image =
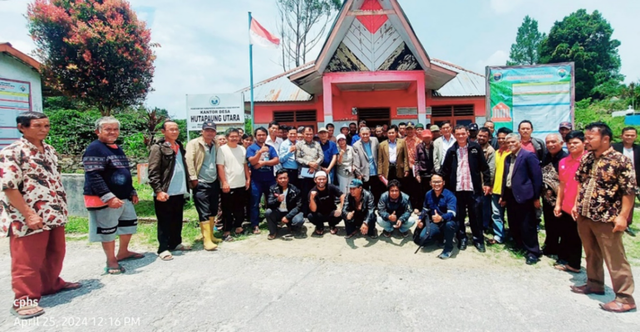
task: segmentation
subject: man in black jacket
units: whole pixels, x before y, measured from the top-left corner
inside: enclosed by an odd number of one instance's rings
[[[466,249],[468,241],[465,231],[465,220],[468,212],[474,245],[479,252],[486,252],[482,224],[482,196],[491,193],[491,178],[490,169],[484,157],[482,147],[477,143],[468,141],[468,131],[464,125],[456,125],[454,132],[456,142],[446,153],[441,172],[449,190],[456,194],[457,202],[457,209],[456,216],[458,223],[458,246],[461,251]]]
[[[290,231],[282,238],[287,240],[292,238],[292,233],[298,231],[304,222],[304,217],[302,211],[302,197],[298,188],[289,184],[289,179],[287,169],[279,169],[276,174],[276,184],[270,187],[265,215],[269,231],[268,239],[271,240],[275,239],[278,231],[278,223],[282,222]]]
[[[637,130],[633,127],[625,127],[622,131],[622,142],[618,143],[615,143],[612,145],[615,150],[622,153],[630,159],[632,163],[635,173],[636,177],[636,181],[640,181],[640,145],[634,143],[637,137]],[[632,223],[633,219],[633,212],[629,214],[628,221],[628,226],[626,230],[627,233],[632,236],[635,236],[635,232],[629,227]],[[638,196],[637,192],[636,194],[637,198]]]
[[[349,239],[356,235],[359,229],[362,235],[366,234],[373,239],[377,238],[377,232],[375,227],[376,217],[374,210],[374,198],[371,192],[363,189],[363,181],[354,178],[349,185],[349,191],[350,193],[345,201],[342,212],[345,223],[346,234],[345,238]]]
[[[148,176],[150,185],[154,192],[154,206],[158,222],[157,229],[159,243],[158,254],[161,259],[166,261],[174,258],[170,251],[178,250],[182,251],[191,250],[191,247],[183,244],[181,235],[183,220],[183,209],[185,202],[185,197],[188,193],[189,175],[185,157],[185,151],[181,143],[177,139],[179,135],[178,123],[168,120],[163,123],[161,131],[165,137],[150,148]]]

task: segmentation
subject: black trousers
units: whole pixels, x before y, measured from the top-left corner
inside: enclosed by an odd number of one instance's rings
[[[245,216],[245,208],[247,205],[247,190],[243,187],[231,189],[229,193],[222,193],[222,207],[224,223],[223,228],[225,232],[230,232],[235,228],[241,227]]]
[[[561,216],[558,218],[560,239],[558,247],[558,258],[567,262],[569,266],[576,269],[580,269],[582,253],[582,244],[577,227],[577,222],[568,214],[563,211]]]
[[[419,184],[420,189],[419,198],[419,204],[416,208],[420,210],[422,210],[424,202],[427,192],[431,190],[432,188],[430,183],[431,179],[431,176],[425,177],[426,176],[421,176],[421,181]]]
[[[388,175],[387,180],[390,181],[394,179],[399,179],[397,176],[397,168],[395,164],[390,164],[389,167],[388,171]]]
[[[324,230],[324,222],[328,222],[330,228],[334,228],[342,220],[342,216],[335,217],[333,211],[328,214],[324,214],[317,212],[310,212],[307,217],[310,222],[314,224],[317,230]]]
[[[503,196],[506,201],[508,224],[510,229],[510,233],[516,243],[517,248],[526,250],[528,254],[538,257],[542,255],[539,245],[537,233],[536,209],[534,206],[534,200],[530,200],[523,203],[518,203],[512,193],[511,189],[506,188]]]
[[[219,202],[220,184],[218,179],[214,183],[206,183],[199,181],[197,186],[194,190],[194,204],[199,217],[200,222],[208,221],[210,217],[215,217],[218,213]]]
[[[181,235],[183,223],[183,211],[185,200],[184,195],[175,195],[169,197],[168,201],[162,202],[158,201],[156,197],[154,197],[154,206],[157,219],[157,236],[159,244],[157,253],[159,254],[167,250],[174,250],[178,245],[182,243],[182,239]]]
[[[555,206],[552,206],[543,199],[543,213],[545,229],[546,236],[544,244],[544,249],[543,251],[545,255],[558,255],[559,251],[560,233],[561,227],[559,218],[555,217],[553,211]]]
[[[300,189],[302,197],[302,209],[303,215],[305,215],[309,214],[310,210],[309,209],[309,193],[311,190],[315,185],[314,179],[312,178],[301,178],[299,184],[300,182]]]
[[[374,197],[374,209],[377,209],[378,202],[380,197],[382,193],[386,191],[386,187],[385,186],[380,180],[377,174],[373,176],[370,176],[369,181],[363,182],[363,188],[371,192]]]
[[[484,243],[484,239],[481,215],[482,217],[482,195],[476,195],[470,191],[462,191],[460,192],[456,192],[457,204],[456,219],[458,223],[458,231],[457,238],[460,239],[466,238],[466,233],[465,220],[468,213],[470,226],[472,233],[474,243]]]
[[[347,215],[343,213],[343,217],[345,222],[345,229],[348,236],[359,229],[365,222],[365,218],[364,220],[365,215],[364,211],[355,211],[354,214],[353,219],[349,220],[347,219]],[[376,226],[376,214],[372,212],[369,215],[368,221],[367,219],[366,222],[368,229],[367,235],[377,235]]]
[[[402,188],[403,186],[402,192],[406,193],[410,197],[410,201],[413,209],[422,210],[422,206],[424,201],[424,195],[421,196],[422,189],[421,187],[421,183],[418,183],[412,170],[409,171],[409,176],[402,179]]]

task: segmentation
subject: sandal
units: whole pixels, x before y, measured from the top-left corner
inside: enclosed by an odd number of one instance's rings
[[[293,240],[293,234],[289,233],[282,236],[282,238],[283,240],[288,241]]]
[[[170,251],[166,250],[159,254],[159,258],[164,261],[169,261],[173,259],[173,257]]]
[[[566,272],[575,273],[579,273],[582,271],[579,269],[575,269],[567,265],[561,264],[555,264],[554,267],[555,269]]]
[[[324,230],[315,230],[313,234],[314,235],[319,236],[323,236],[324,232]]]
[[[65,282],[65,283],[61,289],[57,292],[61,292],[74,290],[82,287],[82,284],[78,282]]]
[[[113,275],[117,275],[122,274],[125,272],[125,268],[123,266],[119,265],[116,267],[112,267],[106,266],[104,269],[104,273],[106,274]]]
[[[191,251],[192,249],[192,247],[187,245],[181,244],[180,244],[176,246],[174,250],[177,251]]]
[[[334,227],[330,229],[330,233],[333,235],[336,235],[338,232],[338,228],[336,227]]]
[[[354,231],[353,233],[345,235],[345,239],[350,239],[356,235],[358,231]]]
[[[223,241],[228,242],[233,242],[235,239],[229,234],[225,236],[223,236]]]
[[[257,227],[255,227],[253,231],[253,234],[260,234],[261,232],[259,228]]]
[[[269,234],[268,236],[268,240],[274,240],[276,237],[276,235],[274,234]]]
[[[17,308],[13,307],[10,309],[10,313],[15,316],[19,319],[28,319],[39,316],[45,313],[44,309],[36,305],[27,305],[29,306],[24,306]],[[31,311],[31,313],[25,313],[28,312]]]

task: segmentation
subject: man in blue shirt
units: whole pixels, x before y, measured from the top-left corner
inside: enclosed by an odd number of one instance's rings
[[[324,128],[319,128],[318,135],[320,139],[320,144],[324,154],[324,158],[321,164],[321,170],[326,172],[328,175],[328,183],[334,183],[334,167],[336,163],[337,159],[338,151],[337,144],[329,139],[329,134],[328,129]]]
[[[457,202],[455,195],[447,189],[444,189],[444,181],[442,176],[436,173],[432,175],[431,182],[432,189],[426,194],[421,214],[415,231],[414,242],[420,246],[423,246],[431,240],[444,240],[444,249],[438,257],[442,259],[448,259],[451,255],[453,248],[453,240],[457,230],[458,225],[455,219],[456,214]]]
[[[299,165],[296,161],[296,146],[298,133],[296,128],[290,127],[287,133],[287,139],[281,143],[280,147],[278,151],[279,161],[282,166],[282,168],[286,170],[288,174],[289,182],[299,189],[300,187],[298,181],[299,173],[298,169]]]
[[[255,141],[247,150],[246,154],[248,162],[251,166],[251,192],[250,215],[250,219],[253,229],[253,234],[259,234],[259,205],[261,197],[264,195],[265,199],[269,193],[269,188],[276,183],[274,175],[273,167],[279,163],[279,158],[275,149],[271,146],[265,144],[268,133],[264,126],[256,129],[254,133]]]

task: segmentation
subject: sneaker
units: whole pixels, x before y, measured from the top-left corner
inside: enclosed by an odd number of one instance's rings
[[[390,238],[391,236],[391,232],[389,232],[385,230],[383,232],[383,236],[386,236],[384,237]]]
[[[408,231],[404,232],[401,232],[402,237],[405,238],[409,236],[410,234],[410,232]]]

